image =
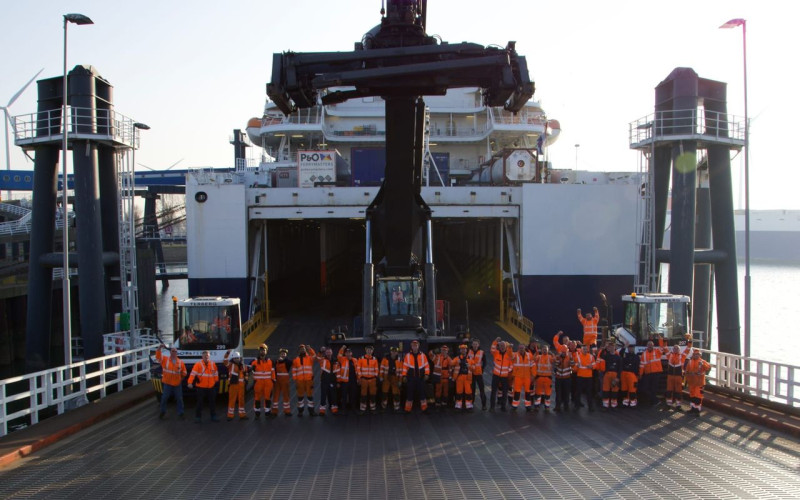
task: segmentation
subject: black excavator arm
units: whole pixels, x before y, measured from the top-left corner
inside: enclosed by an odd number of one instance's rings
[[[287,116],[297,109],[342,102],[357,97],[380,96],[386,101],[386,165],[383,185],[367,211],[367,261],[364,272],[364,334],[371,334],[373,327],[374,272],[384,276],[410,276],[420,271],[413,252],[415,241],[425,240],[424,277],[425,287],[426,331],[435,331],[435,272],[432,260],[431,210],[421,197],[425,106],[422,95],[443,95],[451,88],[480,87],[485,105],[518,112],[533,95],[535,86],[530,80],[525,57],[516,54],[514,41],[504,47],[485,47],[472,43],[449,44],[425,33],[427,0],[388,0],[386,13],[382,10],[381,23],[366,34],[352,52],[283,53],[273,55],[272,81],[267,85],[267,95]],[[377,272],[370,258],[374,235],[376,251],[374,261],[379,263]]]

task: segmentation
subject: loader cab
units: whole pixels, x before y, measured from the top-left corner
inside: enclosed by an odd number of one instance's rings
[[[241,349],[242,345],[239,299],[216,297],[200,297],[178,301],[175,340],[182,351],[196,351],[209,350],[213,353]]]
[[[376,302],[375,323],[376,330],[398,329],[409,330],[422,329],[423,303],[423,283],[421,278],[411,277],[377,277],[375,298]]]
[[[690,316],[691,312],[690,297],[683,295],[677,295],[662,293],[651,293],[635,294],[622,296],[624,308],[624,320],[622,325],[616,329],[615,334],[620,341],[625,341],[640,346],[646,345],[647,341],[659,336],[663,337],[668,344],[673,344],[684,339],[684,335],[691,332]]]

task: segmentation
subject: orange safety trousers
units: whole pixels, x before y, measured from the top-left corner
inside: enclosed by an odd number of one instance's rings
[[[531,379],[527,377],[520,377],[518,376],[513,379],[513,393],[529,392],[531,385]]]
[[[617,372],[606,372],[603,377],[603,383],[602,390],[605,392],[615,392],[613,393],[619,392],[619,385],[615,386],[612,382],[618,378]]]
[[[246,418],[246,413],[244,405],[244,391],[245,385],[243,381],[238,383],[229,385],[229,394],[227,416],[229,419],[234,417],[236,407],[238,401],[238,412],[240,418]]]
[[[369,378],[364,378],[362,377],[360,381],[361,391],[360,409],[362,412],[366,410],[368,401],[369,398],[369,406],[372,411],[376,410],[377,405],[375,399],[377,392],[377,380],[375,377]]]
[[[472,376],[469,374],[459,374],[456,378],[456,394],[459,395],[463,394],[472,395]]]
[[[397,397],[400,395],[400,385],[401,377],[396,375],[385,376],[382,382],[381,389],[383,395],[385,400],[387,399],[390,392]]]
[[[457,375],[455,380],[456,392],[455,409],[459,410],[462,409],[462,399],[465,404],[467,409],[469,410],[473,409],[472,387],[472,375],[468,373],[466,374],[461,374]]]
[[[636,374],[626,371],[621,372],[620,390],[623,394],[623,406],[636,406],[637,400],[637,386],[638,378]]]
[[[442,376],[440,382],[435,385],[435,399],[443,398],[447,398],[449,394],[449,378]]]
[[[550,377],[537,377],[535,383],[535,395],[542,395],[551,396],[552,392],[552,381]]]
[[[308,397],[310,400],[313,396],[313,384],[312,380],[295,380],[296,389],[297,395],[298,400],[304,397]]]
[[[697,385],[689,384],[689,390],[690,398],[697,399],[702,403],[703,397],[703,385]]]
[[[620,389],[619,384],[614,381],[619,382],[617,372],[609,371],[604,374],[602,385],[603,397],[602,401],[603,407],[607,408],[610,406],[616,409],[618,402],[618,394]]]
[[[277,412],[281,398],[283,399],[283,409],[284,413],[291,414],[291,408],[289,400],[290,396],[289,390],[290,381],[289,377],[283,376],[278,376],[274,389],[273,398],[273,410]]]
[[[368,395],[371,396],[375,396],[377,393],[377,382],[374,377],[369,379],[365,378],[361,378],[361,396],[364,397]],[[399,388],[398,393],[399,395]]]
[[[388,405],[388,399],[390,391],[393,396],[393,405],[395,410],[399,410],[400,406],[400,387],[401,377],[397,375],[388,375],[384,377],[381,385],[381,389],[383,397],[382,406],[385,409]]]
[[[261,407],[265,409],[265,411],[270,411],[270,405],[273,388],[273,381],[269,379],[265,379],[261,380],[256,380],[254,386],[254,402],[258,401],[261,403]]]
[[[682,398],[683,382],[683,377],[680,375],[668,375],[667,378],[666,394],[667,396],[667,403],[674,403],[675,405],[679,405]]]

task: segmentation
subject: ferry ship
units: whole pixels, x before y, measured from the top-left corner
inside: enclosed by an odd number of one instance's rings
[[[544,336],[560,330],[580,329],[574,311],[600,305],[602,292],[621,312],[621,295],[632,291],[637,233],[636,215],[641,182],[638,172],[590,172],[554,169],[547,160],[547,148],[558,139],[560,123],[548,117],[538,102],[529,101],[517,115],[482,103],[479,88],[451,89],[446,95],[426,97],[428,104],[423,198],[432,208],[434,261],[437,267],[437,297],[448,300],[456,317],[478,312],[502,316],[515,313],[534,320],[536,330]],[[361,265],[365,260],[365,210],[378,191],[385,163],[384,107],[381,98],[364,98],[302,110],[286,117],[268,100],[262,117],[249,119],[246,137],[234,137],[234,144],[250,143],[260,148],[260,161],[245,160],[240,153],[235,171],[189,170],[186,189],[189,295],[218,294],[243,297],[243,316],[251,315],[255,304],[267,301],[279,312],[320,297],[331,297],[338,315],[357,317],[360,309]]]

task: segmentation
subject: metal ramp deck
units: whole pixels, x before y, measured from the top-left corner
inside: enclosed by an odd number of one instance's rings
[[[794,498],[800,486],[800,445],[790,438],[710,411],[701,418],[646,409],[599,413],[538,414],[477,412],[466,415],[452,413],[288,418],[196,424],[171,418],[159,422],[154,402],[146,402],[0,471],[0,495],[5,498],[390,498],[736,498]]]

